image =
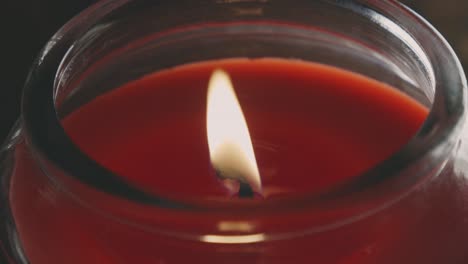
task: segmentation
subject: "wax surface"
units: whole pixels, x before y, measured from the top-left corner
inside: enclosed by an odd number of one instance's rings
[[[231,78],[249,127],[262,179],[265,197],[320,192],[357,176],[384,160],[401,148],[417,131],[427,116],[428,110],[417,102],[395,89],[378,82],[350,72],[322,65],[289,60],[273,59],[231,59],[191,64],[155,73],[127,84],[101,96],[81,107],[63,120],[63,125],[72,140],[88,155],[132,184],[152,194],[182,198],[220,196],[227,196],[227,190],[215,176],[210,164],[206,132],[206,93],[210,76],[215,68],[221,68],[230,74]]]

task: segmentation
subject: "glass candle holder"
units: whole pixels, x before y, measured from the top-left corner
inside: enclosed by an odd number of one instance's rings
[[[34,63],[25,85],[21,116],[0,152],[1,185],[1,248],[7,263],[17,264],[96,263],[340,263],[440,263],[463,264],[468,260],[467,194],[468,146],[463,138],[466,100],[466,79],[456,55],[438,32],[418,15],[396,1],[294,1],[251,0],[164,1],[104,0],[92,6],[67,23],[46,45]],[[245,200],[206,192],[202,187],[190,188],[188,175],[197,172],[191,166],[192,149],[189,140],[171,143],[186,151],[171,153],[162,145],[137,158],[122,154],[122,163],[148,157],[155,160],[155,168],[150,177],[180,179],[180,186],[166,185],[155,191],[146,189],[144,182],[131,182],[89,155],[74,139],[66,125],[68,117],[95,100],[111,94],[120,87],[156,72],[164,73],[181,66],[222,60],[226,63],[234,58],[259,61],[275,68],[260,76],[291,74],[273,66],[277,61],[262,58],[308,62],[346,70],[388,85],[418,102],[430,111],[424,123],[404,146],[370,168],[348,179],[319,188],[302,188],[303,182],[283,184],[289,188],[279,194]],[[201,95],[188,89],[172,93],[169,89],[154,100],[156,131],[161,131],[179,120],[199,119],[199,106],[205,106]],[[264,139],[259,132],[253,143],[261,171],[295,180],[293,174],[314,175],[314,169],[303,165],[311,161],[306,154],[290,158],[297,161],[290,169],[290,175],[276,165],[289,155],[283,153],[282,143]],[[273,122],[296,105],[306,107],[310,95],[302,94],[293,97],[286,108],[269,108],[271,100],[286,97],[286,87],[273,95],[246,89],[238,88],[239,98],[246,102],[244,112],[264,113],[257,119]],[[143,115],[124,116],[111,110],[102,122],[115,118],[123,128],[137,126],[144,121]],[[93,120],[87,129],[79,132],[96,136],[96,145],[105,137],[114,137],[119,131],[100,133],[99,121]],[[135,133],[128,141],[116,140],[105,148],[114,152],[126,152],[126,146],[143,136]],[[199,133],[181,129],[154,136],[177,134],[186,135]],[[257,125],[258,129],[282,131],[280,126]],[[334,166],[344,166],[344,160],[330,159]],[[160,173],[166,163],[173,173]],[[130,105],[145,104],[143,96]],[[323,148],[305,144],[306,150]],[[298,122],[307,122],[309,112]],[[364,151],[354,146],[356,154]]]

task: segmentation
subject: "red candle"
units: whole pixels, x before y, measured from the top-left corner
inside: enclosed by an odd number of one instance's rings
[[[206,100],[208,84],[214,69],[222,69],[229,74],[248,125],[262,182],[263,196],[241,201],[240,206],[326,192],[357,177],[397,151],[415,134],[429,113],[425,107],[392,87],[353,73],[323,65],[280,59],[230,59],[191,64],[155,73],[129,83],[95,99],[63,119],[63,125],[70,137],[87,155],[118,175],[130,184],[150,194],[188,203],[192,201],[214,201],[229,204],[238,202],[216,175],[210,161],[206,131]],[[21,240],[30,262],[35,264],[76,263],[267,263],[407,263],[435,263],[453,249],[446,249],[439,255],[439,244],[427,238],[429,233],[437,237],[447,237],[462,220],[454,220],[453,226],[447,226],[440,215],[451,201],[450,187],[432,186],[434,196],[426,196],[433,209],[416,211],[418,195],[409,196],[388,209],[334,228],[312,232],[307,228],[343,212],[334,212],[318,217],[301,210],[278,216],[273,209],[262,211],[256,216],[219,213],[202,213],[132,204],[101,193],[71,179],[55,183],[41,173],[20,144],[15,153],[22,165],[16,167],[11,182],[12,208]],[[289,236],[269,238],[269,231]],[[466,242],[457,236],[449,244]],[[98,210],[103,205],[110,211]]]
[[[92,158],[148,193],[184,197],[223,196],[227,191],[214,176],[210,161],[206,132],[206,96],[210,76],[217,67],[223,69],[230,74],[249,127],[266,196],[317,192],[359,175],[385,159],[395,152],[415,134],[427,115],[427,109],[394,89],[372,80],[351,73],[321,65],[275,59],[236,59],[193,64],[153,74],[125,85],[113,92],[100,97],[76,111],[64,120],[64,126],[73,141]]]

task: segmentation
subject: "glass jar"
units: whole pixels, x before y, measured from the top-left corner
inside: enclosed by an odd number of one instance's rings
[[[21,116],[1,150],[1,246],[7,263],[61,264],[90,263],[355,263],[440,263],[463,264],[468,260],[468,181],[468,147],[463,137],[466,111],[466,80],[459,62],[446,41],[423,19],[396,1],[297,1],[251,0],[163,1],[104,0],[92,6],[67,23],[46,45],[35,62],[26,82]],[[102,94],[149,73],[193,62],[233,57],[262,57],[293,58],[326,64],[353,71],[391,85],[430,108],[430,114],[421,129],[400,151],[361,175],[349,186],[334,193],[280,199],[245,205],[209,205],[196,199],[186,202],[147,194],[129,184],[85,155],[68,137],[61,125],[61,120],[76,109]]]

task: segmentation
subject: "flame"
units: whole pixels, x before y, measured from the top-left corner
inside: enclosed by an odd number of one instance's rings
[[[215,70],[212,75],[209,83],[207,99],[207,135],[211,161],[216,170],[225,178],[234,179],[248,183],[254,192],[261,193],[262,185],[248,127],[228,74],[222,70]]]

